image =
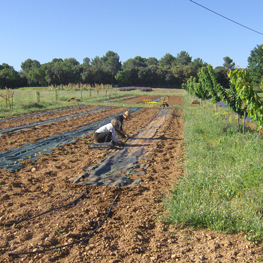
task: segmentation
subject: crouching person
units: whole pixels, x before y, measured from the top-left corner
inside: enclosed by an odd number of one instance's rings
[[[111,120],[111,122],[103,126],[96,130],[94,134],[94,138],[98,143],[109,142],[113,141],[114,144],[124,145],[124,143],[118,139],[116,138],[115,129],[115,127],[116,129],[118,124],[116,119]]]
[[[126,111],[123,115],[119,115],[114,118],[117,120],[118,126],[116,130],[116,132],[119,136],[123,138],[127,138],[128,139],[129,137],[127,133],[123,130],[123,124],[124,120],[127,121],[131,118],[132,118],[131,113],[130,115],[129,111]]]

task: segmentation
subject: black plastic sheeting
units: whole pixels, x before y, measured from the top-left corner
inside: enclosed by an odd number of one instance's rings
[[[77,175],[70,180],[74,182],[72,183],[80,184],[96,186],[115,186],[120,187],[128,185],[137,184],[141,183],[141,178],[133,182],[130,178],[130,176],[135,174],[140,175],[144,175],[144,172],[137,172],[133,170],[139,168],[143,169],[147,169],[149,165],[147,164],[139,164],[138,161],[142,159],[151,160],[151,158],[141,157],[146,153],[146,148],[150,145],[153,138],[156,133],[163,125],[170,112],[170,109],[161,109],[154,120],[152,121],[143,129],[140,132],[134,139],[130,145],[126,144],[125,148],[116,152],[104,160],[102,160],[100,164],[97,164],[93,166],[86,166],[82,169],[86,172],[85,173]]]
[[[40,157],[36,155],[43,153],[48,154],[52,153],[52,148],[57,147],[63,147],[62,144],[67,143],[74,143],[76,138],[81,138],[85,134],[90,134],[97,129],[103,125],[108,123],[115,117],[120,114],[124,114],[124,112],[119,113],[104,119],[98,122],[92,123],[84,126],[80,126],[73,130],[57,135],[51,136],[50,138],[44,139],[41,138],[37,140],[39,143],[26,143],[20,146],[24,147],[13,149],[9,152],[0,153],[0,169],[10,170],[10,172],[14,172],[23,168],[25,166],[18,163],[24,160],[28,160],[34,161],[40,158]],[[137,107],[129,109],[129,112],[132,113],[136,112],[142,109]]]
[[[10,133],[11,134],[16,132],[20,130],[26,129],[39,126],[42,125],[48,125],[48,124],[56,122],[61,121],[68,119],[85,115],[93,113],[104,110],[110,108],[108,107],[103,107],[101,108],[95,109],[77,113],[73,114],[66,115],[58,117],[45,120],[31,123],[26,124],[13,127],[3,128],[5,129],[0,130],[0,134]]]
[[[123,148],[125,149],[119,151],[113,156],[111,156],[105,161],[99,165],[94,166],[90,167],[84,167],[83,170],[88,172],[74,178],[73,177],[73,182],[77,184],[81,184],[97,186],[117,186],[119,187],[132,184],[139,184],[141,180],[138,180],[134,182],[130,179],[129,175],[135,173],[134,170],[136,168],[143,168],[147,169],[148,166],[143,167],[137,162],[140,160],[140,156],[144,153],[142,148],[137,151],[138,152],[133,152],[132,156],[128,151],[128,148]],[[124,174],[119,173],[121,170]],[[141,176],[145,173],[141,172]]]
[[[84,107],[86,107],[86,105],[81,105],[79,106],[71,107],[60,109],[46,111],[34,113],[31,113],[23,115],[13,117],[5,118],[0,119],[0,122],[5,122],[3,121],[11,120],[22,119],[28,117],[32,117],[39,116],[52,113],[57,112],[72,110]]]

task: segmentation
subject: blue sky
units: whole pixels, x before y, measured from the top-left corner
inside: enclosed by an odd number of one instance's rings
[[[247,60],[252,50],[258,45],[263,44],[263,35],[256,33],[219,16],[203,8],[189,0],[40,0],[0,0],[0,64],[7,63],[18,71],[22,62],[29,58],[38,61],[42,64],[49,62],[54,58],[76,58],[81,64],[85,57],[93,58],[97,56],[102,57],[109,50],[116,52],[120,57],[121,63],[138,55],[145,58],[154,57],[158,59],[169,53],[176,57],[181,51],[186,51],[194,59],[199,57],[214,67],[224,65],[223,57],[228,56],[241,68],[247,67]],[[196,0],[196,2],[226,17],[263,34],[263,21],[262,16],[263,0]]]

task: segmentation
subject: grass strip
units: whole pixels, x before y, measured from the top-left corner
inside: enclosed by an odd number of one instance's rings
[[[165,197],[164,204],[168,212],[165,220],[178,226],[186,225],[194,227],[202,227],[225,233],[231,233],[244,232],[248,240],[256,241],[262,238],[263,234],[263,161],[263,140],[260,134],[246,126],[245,135],[237,132],[237,117],[230,114],[230,110],[226,108],[219,108],[217,113],[214,110],[214,105],[209,102],[203,106],[191,107],[190,103],[193,99],[185,95],[186,105],[184,108],[185,134],[185,156],[184,169],[187,174],[175,183],[170,195]]]

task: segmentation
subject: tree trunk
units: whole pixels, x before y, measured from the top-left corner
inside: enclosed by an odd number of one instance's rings
[[[217,103],[215,103],[215,112],[217,112]]]
[[[245,134],[245,125],[246,115],[246,111],[244,112],[244,116],[243,129],[243,134]]]

